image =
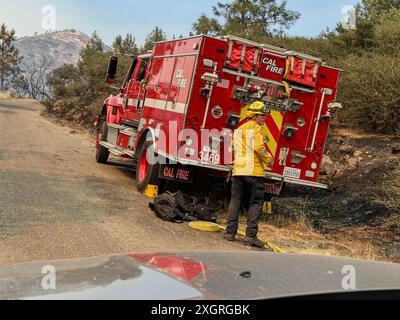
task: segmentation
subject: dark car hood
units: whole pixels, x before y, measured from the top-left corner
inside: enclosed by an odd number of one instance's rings
[[[131,299],[140,300],[145,299],[168,300],[193,299],[263,299],[302,296],[306,295],[345,292],[342,286],[343,278],[347,275],[342,273],[345,266],[351,266],[356,272],[356,290],[362,291],[400,289],[400,265],[331,257],[308,256],[291,254],[278,254],[259,252],[184,252],[182,253],[146,253],[123,255],[113,255],[82,259],[22,264],[0,269],[0,299]],[[45,290],[42,285],[46,274],[46,266],[54,267],[56,288]]]

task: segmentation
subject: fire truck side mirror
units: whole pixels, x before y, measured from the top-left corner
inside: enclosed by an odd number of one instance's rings
[[[117,71],[118,62],[118,58],[114,56],[112,56],[109,61],[107,69],[107,74],[106,79],[107,83],[112,84],[116,83],[115,82],[115,78]]]

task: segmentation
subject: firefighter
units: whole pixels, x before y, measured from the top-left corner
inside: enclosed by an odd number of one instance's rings
[[[263,211],[265,187],[264,182],[266,168],[272,165],[273,159],[265,147],[262,127],[265,123],[265,116],[270,113],[269,109],[261,102],[254,102],[247,110],[246,116],[249,120],[238,128],[234,133],[233,142],[233,149],[235,156],[232,184],[231,200],[226,233],[223,237],[229,241],[234,241],[238,230],[238,220],[244,197],[245,191],[250,191],[250,203],[248,212],[245,244],[261,248],[265,248],[265,244],[257,238],[258,230],[258,225]]]
[[[263,213],[267,215],[271,215],[272,213],[272,195],[266,192],[264,198]],[[248,121],[247,115],[249,106],[250,105],[246,105],[241,111],[239,124],[241,125]],[[260,127],[262,127],[262,131],[264,138],[265,144],[267,144],[270,139],[270,134],[267,126],[265,123]],[[266,170],[271,171],[272,171],[272,167],[267,167]],[[246,200],[247,200],[246,204],[248,204],[249,197],[247,195]]]

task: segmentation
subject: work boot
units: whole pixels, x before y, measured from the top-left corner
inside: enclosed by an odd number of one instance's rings
[[[225,240],[230,241],[235,241],[236,239],[236,235],[227,233],[225,233],[223,237],[224,237]]]
[[[246,245],[258,248],[265,249],[267,248],[266,244],[261,241],[260,239],[256,238],[245,237],[244,241]]]

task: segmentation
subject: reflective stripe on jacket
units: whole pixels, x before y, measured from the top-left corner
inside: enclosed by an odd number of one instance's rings
[[[262,127],[253,120],[249,120],[235,131],[233,139],[233,149],[235,157],[234,165],[233,176],[248,176],[263,177],[265,176],[265,172],[269,164],[274,160],[267,150],[264,144],[264,136],[262,132]]]

